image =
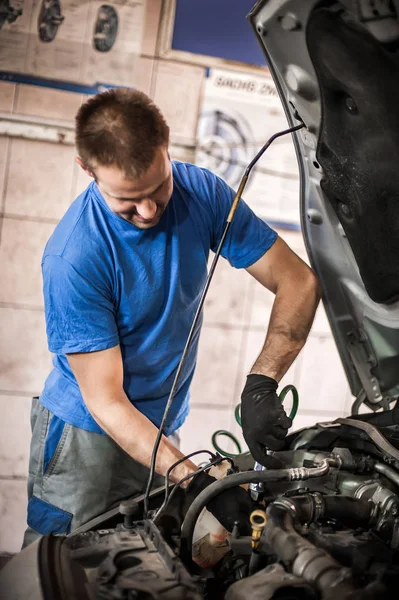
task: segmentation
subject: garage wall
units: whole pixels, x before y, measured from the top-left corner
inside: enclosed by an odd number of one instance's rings
[[[25,526],[26,482],[30,436],[29,413],[31,396],[39,394],[49,370],[51,358],[46,345],[40,267],[42,251],[56,224],[75,197],[90,181],[74,162],[73,146],[4,137],[0,140],[0,410],[2,417],[0,421],[0,551],[18,552]],[[192,390],[191,413],[182,430],[182,449],[187,452],[209,446],[212,432],[219,427],[240,434],[234,422],[233,412],[249,369],[263,343],[273,298],[244,272],[234,270],[221,260],[207,303],[197,370]],[[202,67],[161,60],[157,57],[156,46],[161,0],[148,0],[142,54],[135,85],[152,96],[163,111],[171,127],[174,144],[172,156],[183,157],[185,145],[194,140],[204,72]],[[300,392],[300,411],[294,426],[300,427],[343,414],[350,407],[350,395],[324,312],[320,308],[308,344],[283,381],[296,384]],[[34,116],[71,122],[83,99],[79,94],[31,86],[0,83],[0,112]],[[305,253],[300,234],[279,232],[302,257]],[[186,87],[189,80],[189,109],[183,112],[180,100],[182,85]]]

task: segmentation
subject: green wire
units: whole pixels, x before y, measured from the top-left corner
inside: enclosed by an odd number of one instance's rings
[[[283,388],[283,389],[279,395],[279,398],[282,403],[284,402],[285,398],[289,392],[292,392],[293,399],[293,403],[289,418],[293,420],[295,419],[299,406],[299,395],[297,390],[295,386],[293,385],[288,385]]]
[[[225,430],[217,430],[212,436],[212,444],[216,451],[223,456],[230,458],[234,458],[242,453],[241,445],[238,439],[231,433]],[[292,391],[293,403],[289,417],[293,420],[295,419],[299,406],[299,395],[295,385],[286,385],[279,395],[279,400],[283,403],[288,393]],[[217,442],[218,436],[224,436],[230,439],[236,446],[238,453],[229,453],[221,449]],[[240,410],[242,404],[238,404],[235,408],[234,412],[236,421],[240,426],[242,426]],[[244,454],[247,455],[251,453],[247,452]]]
[[[242,453],[241,445],[237,438],[231,433],[226,430],[216,430],[212,436],[212,443],[216,451],[223,456],[230,458],[232,458]],[[238,453],[229,453],[226,451],[221,449],[217,442],[218,436],[224,436],[230,439],[236,446]]]
[[[242,426],[241,417],[241,403],[239,403],[235,408],[235,417],[236,421],[239,425],[240,427]]]

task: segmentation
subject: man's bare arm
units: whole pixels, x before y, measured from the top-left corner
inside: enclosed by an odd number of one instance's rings
[[[128,399],[123,389],[123,366],[120,347],[116,346],[110,349],[90,353],[68,354],[68,361],[76,378],[88,410],[99,425],[110,437],[133,458],[146,466],[150,466],[151,456],[158,430],[147,418],[134,407]],[[163,435],[157,457],[156,470],[158,474],[165,475],[167,469],[184,455]],[[198,468],[188,459],[172,471],[171,478],[175,483]]]
[[[321,295],[318,281],[312,270],[293,252],[281,238],[277,238],[276,242],[264,256],[247,270],[257,280],[276,295],[269,323],[265,344],[260,354],[252,368],[251,373],[265,375],[274,379],[279,382],[293,362],[306,341]]]

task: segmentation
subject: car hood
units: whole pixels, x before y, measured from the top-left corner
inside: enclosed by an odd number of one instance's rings
[[[300,173],[301,193],[301,226],[310,261],[321,282],[325,308],[353,395],[373,409],[386,408],[399,394],[399,20],[399,0],[323,2],[310,0],[259,0],[248,17],[263,50],[290,124],[295,126],[301,119],[306,126],[294,135]]]

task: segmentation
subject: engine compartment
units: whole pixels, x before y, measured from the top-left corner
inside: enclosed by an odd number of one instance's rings
[[[143,497],[128,499],[116,508],[68,536],[46,536],[16,556],[3,570],[0,576],[0,591],[9,599],[20,597],[51,599],[179,599],[224,598],[228,600],[255,599],[264,600],[363,599],[372,600],[396,598],[399,584],[399,429],[396,410],[318,424],[290,435],[283,451],[272,453],[280,468],[255,471],[250,456],[240,455],[225,477],[206,488],[192,503],[183,521],[179,521],[178,494],[174,494],[163,512],[163,519],[157,519],[157,512],[163,503],[165,490],[161,488],[151,494],[149,519],[143,519]],[[250,518],[253,535],[240,535],[241,524],[236,523],[233,532],[209,550],[213,558],[207,566],[197,564],[193,555],[193,535],[197,521],[210,498],[235,485],[258,482],[257,504]],[[31,574],[33,561],[37,570],[36,579],[40,582],[35,593],[21,595],[22,573],[31,583],[36,578]]]

